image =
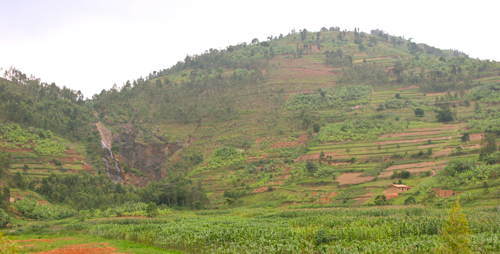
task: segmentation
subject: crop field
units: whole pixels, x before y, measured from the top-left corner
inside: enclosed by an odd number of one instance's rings
[[[344,209],[346,208],[286,210],[278,211],[262,209],[237,209],[222,213],[201,213],[197,216],[169,217],[149,219],[122,218],[99,220],[92,220],[82,223],[67,224],[66,228],[109,239],[119,239],[169,249],[174,249],[191,253],[374,253],[434,253],[447,244],[441,234],[448,217],[447,210],[439,210],[420,207],[393,207],[386,208]],[[483,208],[464,210],[471,232],[469,239],[472,250],[479,252],[496,252],[500,250],[500,214],[493,209]]]

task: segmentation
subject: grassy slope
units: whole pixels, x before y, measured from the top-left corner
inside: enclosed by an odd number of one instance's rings
[[[194,134],[189,149],[200,151],[208,158],[212,151],[228,140],[255,140],[265,138],[274,138],[273,142],[296,140],[295,135],[306,134],[308,130],[304,130],[294,127],[295,122],[286,119],[292,112],[272,113],[272,93],[281,88],[285,88],[287,96],[300,92],[311,92],[320,88],[335,87],[340,71],[325,65],[323,51],[334,48],[326,43],[320,52],[315,49],[307,52],[304,57],[295,59],[288,56],[276,56],[271,60],[271,64],[277,64],[277,69],[270,77],[267,83],[253,91],[238,95],[239,109],[244,112],[240,118],[225,122],[202,123],[202,127]],[[412,159],[407,157],[395,163],[400,164],[430,161],[438,165],[442,162],[461,156],[448,155],[449,151],[461,143],[458,130],[465,130],[460,123],[452,123],[455,127],[438,132],[443,125],[435,122],[435,112],[427,111],[424,118],[416,118],[412,110],[407,108],[398,110],[386,110],[379,112],[392,117],[397,116],[408,121],[419,121],[411,123],[408,132],[415,132],[414,136],[380,138],[376,140],[368,140],[322,144],[316,143],[309,147],[309,154],[324,152],[335,152],[339,156],[354,156],[361,160],[357,164],[335,166],[339,171],[348,170],[367,172],[368,175],[375,175],[382,169],[377,169],[380,163],[362,162],[371,156],[389,156],[395,153],[415,153],[426,148],[429,139],[433,139],[432,146],[435,154],[442,155],[429,159]],[[323,192],[337,192],[338,195],[331,199],[333,204],[344,198],[361,198],[367,193],[375,193],[372,197],[355,203],[356,206],[369,203],[394,180],[384,178],[354,186],[340,186],[331,179],[322,179],[314,177],[303,177],[300,164],[282,166],[273,176],[291,177],[284,181],[274,181],[267,176],[262,179],[250,178],[242,180],[254,190],[267,186],[274,186],[277,190],[272,193],[264,193],[242,198],[241,205],[250,205],[271,200],[284,204],[303,203],[307,204],[316,203],[318,199],[311,197]],[[410,54],[402,46],[396,49],[390,44],[380,42],[378,46],[361,53],[355,44],[350,44],[343,48],[345,54],[353,53],[356,64],[365,60],[391,68],[396,59],[411,58]],[[376,87],[371,108],[364,108],[358,112],[347,113],[347,118],[370,116],[376,113],[376,104],[391,98],[398,92],[402,97],[416,99],[428,99],[433,104],[436,95],[444,94],[424,94],[416,88],[405,88],[399,84],[389,85]],[[223,202],[222,191],[226,189],[243,190],[241,187],[235,188],[228,176],[235,172],[237,168],[221,169],[192,176],[203,180],[214,205]],[[416,186],[432,181],[429,177],[415,177],[403,182],[409,185]],[[294,46],[303,44],[299,38],[287,37],[278,43]],[[258,153],[252,150],[261,150],[260,154],[268,154],[271,141],[265,148],[254,145],[248,152]],[[474,107],[457,107],[458,115],[473,113]],[[472,142],[466,146],[468,153],[478,153],[477,142]],[[322,116],[340,113],[333,110],[322,110],[316,113]],[[399,143],[399,147],[390,141],[422,139],[418,142]],[[321,33],[326,37],[336,38],[336,32]],[[488,77],[489,82],[499,81],[499,76]],[[406,195],[396,198],[395,203],[402,203]],[[380,151],[374,143],[385,141]],[[419,133],[420,129],[428,129],[435,133],[429,134],[423,132]],[[428,58],[429,62],[439,63],[437,58]],[[483,110],[499,107],[495,105],[487,105]],[[352,42],[354,34],[348,33],[347,39]],[[292,168],[291,173],[285,173],[287,168]],[[350,153],[345,152],[346,148],[350,148]],[[483,82],[484,77],[476,80]]]

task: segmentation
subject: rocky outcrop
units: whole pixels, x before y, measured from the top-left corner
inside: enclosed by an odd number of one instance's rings
[[[136,133],[132,131],[130,132],[124,132],[113,136],[113,144],[119,146],[120,156],[124,158],[129,165],[134,168],[139,170],[146,175],[146,181],[156,181],[162,178],[162,168],[169,157],[182,147],[180,145],[173,143],[167,143],[166,145],[162,143],[155,143],[145,144],[136,141]]]

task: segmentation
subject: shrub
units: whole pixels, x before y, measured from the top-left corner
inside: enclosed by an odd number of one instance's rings
[[[0,227],[4,227],[10,222],[12,218],[9,216],[7,212],[6,212],[2,209],[0,209]]]
[[[418,117],[423,117],[424,115],[424,110],[420,108],[416,108],[414,111],[415,115]]]
[[[310,161],[309,160],[306,164],[306,168],[309,173],[315,173],[317,171],[317,167],[315,163],[316,162]]]
[[[320,131],[320,126],[318,124],[314,124],[313,126],[313,130],[316,134],[317,133]]]
[[[388,201],[385,195],[378,195],[377,197],[376,195],[375,202],[374,200],[375,205],[380,206],[389,204],[388,203]]]
[[[150,202],[147,207],[146,210],[146,216],[149,217],[156,217],[158,215],[158,211],[156,203],[152,202]]]
[[[440,110],[437,111],[436,119],[441,122],[446,122],[453,121],[453,113],[451,109],[448,105],[447,106],[446,104],[442,106]]]
[[[409,205],[416,204],[416,201],[414,197],[412,196],[408,197],[407,199],[405,199],[404,203],[405,205]]]

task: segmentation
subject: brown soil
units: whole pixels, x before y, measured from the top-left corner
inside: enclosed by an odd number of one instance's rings
[[[339,185],[350,184],[356,184],[365,182],[373,180],[374,178],[373,176],[369,176],[361,177],[360,175],[364,174],[362,173],[344,173],[335,179],[336,182],[339,182]]]
[[[92,167],[89,165],[85,163],[83,165],[82,163],[82,168],[85,170],[92,170]]]
[[[452,151],[451,149],[445,149],[447,150],[440,151],[433,154],[434,157],[439,156],[445,155],[445,156],[449,155]]]
[[[423,149],[435,147],[437,145],[433,144],[431,145],[424,145],[418,147],[422,149]]]
[[[383,171],[385,172],[380,172],[378,176],[378,178],[387,178],[392,176],[393,174],[393,172],[389,171]]]
[[[48,201],[44,200],[38,200],[37,202],[42,205],[50,205],[50,203]]]
[[[358,200],[351,206],[357,206],[362,204],[366,202],[374,195],[376,194],[374,193],[368,193],[363,196],[358,198],[354,198],[354,200]]]
[[[260,193],[268,191],[268,187],[261,187],[253,191],[253,193]]]
[[[68,245],[61,248],[49,251],[43,252],[38,252],[35,254],[117,254],[119,253],[115,251],[118,249],[114,247],[110,247],[108,243],[93,243],[91,244],[84,244]]]
[[[484,133],[473,133],[475,134],[470,134],[470,141],[479,141],[484,137]]]
[[[407,169],[412,168],[419,168],[431,166],[435,164],[435,162],[423,162],[419,163],[406,164],[398,165],[394,165],[389,167],[384,171],[392,171],[397,170],[404,169],[408,171]]]

